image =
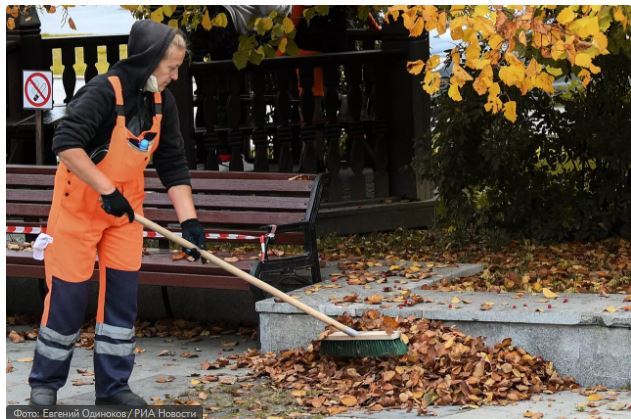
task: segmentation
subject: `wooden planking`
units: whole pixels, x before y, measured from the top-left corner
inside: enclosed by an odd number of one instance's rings
[[[192,178],[209,179],[247,179],[278,180],[282,181],[294,178],[298,178],[292,181],[313,181],[316,175],[310,174],[285,173],[273,172],[238,172],[234,171],[224,172],[197,170],[190,171]],[[10,165],[6,165],[6,174],[43,174],[54,175],[56,170],[56,166],[20,165]],[[155,178],[158,176],[155,169],[147,169],[145,172],[145,177],[150,178]]]
[[[295,210],[304,212],[307,208],[309,201],[308,197],[282,197],[268,196],[236,195],[210,195],[194,194],[193,198],[197,208],[244,209],[269,209],[294,211]],[[50,205],[53,193],[52,189],[43,190],[23,189],[7,189],[6,194],[7,202],[42,203]],[[147,192],[144,201],[144,206],[166,206],[171,207],[172,203],[167,193]]]
[[[197,209],[198,218],[202,224],[217,225],[242,225],[261,226],[271,224],[280,225],[305,221],[305,214],[296,212],[266,211],[226,211]],[[18,214],[27,217],[47,217],[50,210],[50,205],[39,204],[13,203],[8,202],[6,206],[6,213],[13,215]],[[178,222],[177,216],[174,209],[163,209],[147,207],[143,209],[146,217],[154,221]]]
[[[226,271],[212,265],[202,265],[201,262],[191,263],[185,261],[173,262],[168,254],[144,255],[139,280],[141,284],[176,286],[201,288],[249,290],[249,284],[237,277],[229,275]],[[15,251],[7,250],[6,264],[7,272],[6,277],[28,278],[45,278],[45,271],[43,261],[33,260],[31,252]],[[245,271],[249,270],[249,262],[238,262],[237,266]],[[97,262],[91,280],[98,281],[99,269]]]
[[[191,179],[192,186],[195,193],[204,192],[231,192],[235,193],[246,192],[260,194],[293,194],[297,195],[310,193],[312,188],[313,182],[309,180],[284,181],[265,179],[236,179],[233,177],[229,179],[225,178],[197,178],[195,177]],[[12,186],[46,189],[54,187],[54,175],[46,174],[12,173],[7,173],[6,184]],[[157,177],[149,177],[145,179],[145,189],[163,191],[164,187]]]
[[[141,270],[139,273],[139,284],[144,285],[168,286],[194,288],[219,289],[250,291],[250,285],[246,282],[234,276],[228,276],[184,274],[176,274],[169,272],[154,272]],[[9,278],[36,278],[43,279],[45,274],[44,265],[28,265],[12,263],[6,263],[6,276]],[[92,281],[98,282],[99,269],[95,269]]]

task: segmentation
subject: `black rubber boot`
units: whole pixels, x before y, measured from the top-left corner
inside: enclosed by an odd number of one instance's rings
[[[56,405],[57,401],[57,392],[54,388],[39,386],[31,388],[30,399],[29,405],[42,406],[49,406]]]
[[[95,405],[110,405],[133,406],[147,406],[146,401],[139,396],[134,393],[130,390],[124,390],[108,398],[96,398]]]

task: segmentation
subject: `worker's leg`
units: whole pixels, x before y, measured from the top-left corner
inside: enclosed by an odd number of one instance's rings
[[[117,227],[111,227],[105,230],[98,248],[100,275],[100,284],[95,335],[95,345],[94,364],[97,399],[107,399],[120,392],[129,390],[128,381],[134,365],[134,324],[137,312],[138,271],[140,267],[142,251],[142,226],[137,223],[126,223]]]

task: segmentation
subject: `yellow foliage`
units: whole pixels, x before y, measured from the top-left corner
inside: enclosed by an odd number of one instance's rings
[[[503,112],[506,119],[514,123],[516,120],[516,102],[514,101],[509,101],[505,103],[504,104]]]
[[[459,91],[459,89],[458,85],[453,78],[452,78],[449,89],[448,90],[448,95],[452,100],[457,101],[462,101],[462,97]]]
[[[286,37],[283,37],[279,43],[278,49],[280,52],[284,54],[286,52],[286,48],[288,41]]]
[[[578,74],[578,76],[580,79],[583,86],[585,87],[590,83],[591,79],[591,73],[586,69],[582,69]]]
[[[423,69],[425,64],[423,60],[418,60],[414,61],[411,61],[407,63],[407,71],[411,74],[416,75],[420,74]]]
[[[575,57],[575,65],[586,68],[590,66],[591,64],[592,59],[590,55],[586,53],[577,53]]]
[[[508,86],[512,86],[520,84],[524,80],[525,76],[525,71],[523,66],[513,65],[505,66],[500,69],[498,75],[500,79]]]
[[[283,20],[282,24],[283,32],[286,34],[288,34],[294,31],[295,27],[293,22],[290,18],[286,17]]]
[[[201,23],[202,27],[206,30],[208,30],[212,29],[212,22],[210,18],[208,10],[206,10],[203,16]]]
[[[570,23],[576,18],[576,14],[575,11],[577,8],[577,6],[567,6],[561,11],[557,17],[557,21],[563,25],[566,25]]]
[[[212,26],[215,26],[224,28],[227,26],[228,22],[227,18],[225,14],[226,13],[218,13],[212,20]]]
[[[423,84],[423,88],[427,93],[431,95],[437,92],[440,88],[441,78],[439,73],[432,71],[426,71]]]
[[[587,38],[596,34],[600,31],[599,27],[598,16],[592,16],[590,17],[585,17],[578,19],[571,23],[568,27],[570,31],[576,34],[579,38],[583,39]]]

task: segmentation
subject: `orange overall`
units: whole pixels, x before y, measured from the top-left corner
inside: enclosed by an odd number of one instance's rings
[[[46,281],[48,286],[30,381],[31,387],[46,386],[57,389],[64,385],[67,378],[73,348],[83,322],[89,294],[89,280],[92,276],[97,253],[99,266],[99,290],[96,322],[94,360],[96,392],[97,397],[110,397],[118,392],[129,388],[127,382],[133,368],[134,358],[134,325],[137,309],[137,281],[142,255],[142,225],[130,222],[126,216],[118,217],[107,214],[100,206],[99,193],[80,179],[61,162],[56,172],[53,199],[47,232],[54,240],[45,250]],[[144,171],[159,143],[162,114],[160,93],[154,93],[155,113],[151,129],[135,136],[126,128],[122,87],[118,77],[112,76],[108,79],[115,93],[117,118],[111,135],[108,154],[96,165],[126,198],[136,213],[142,214],[144,191]],[[146,151],[133,145],[150,133],[155,136]]]

